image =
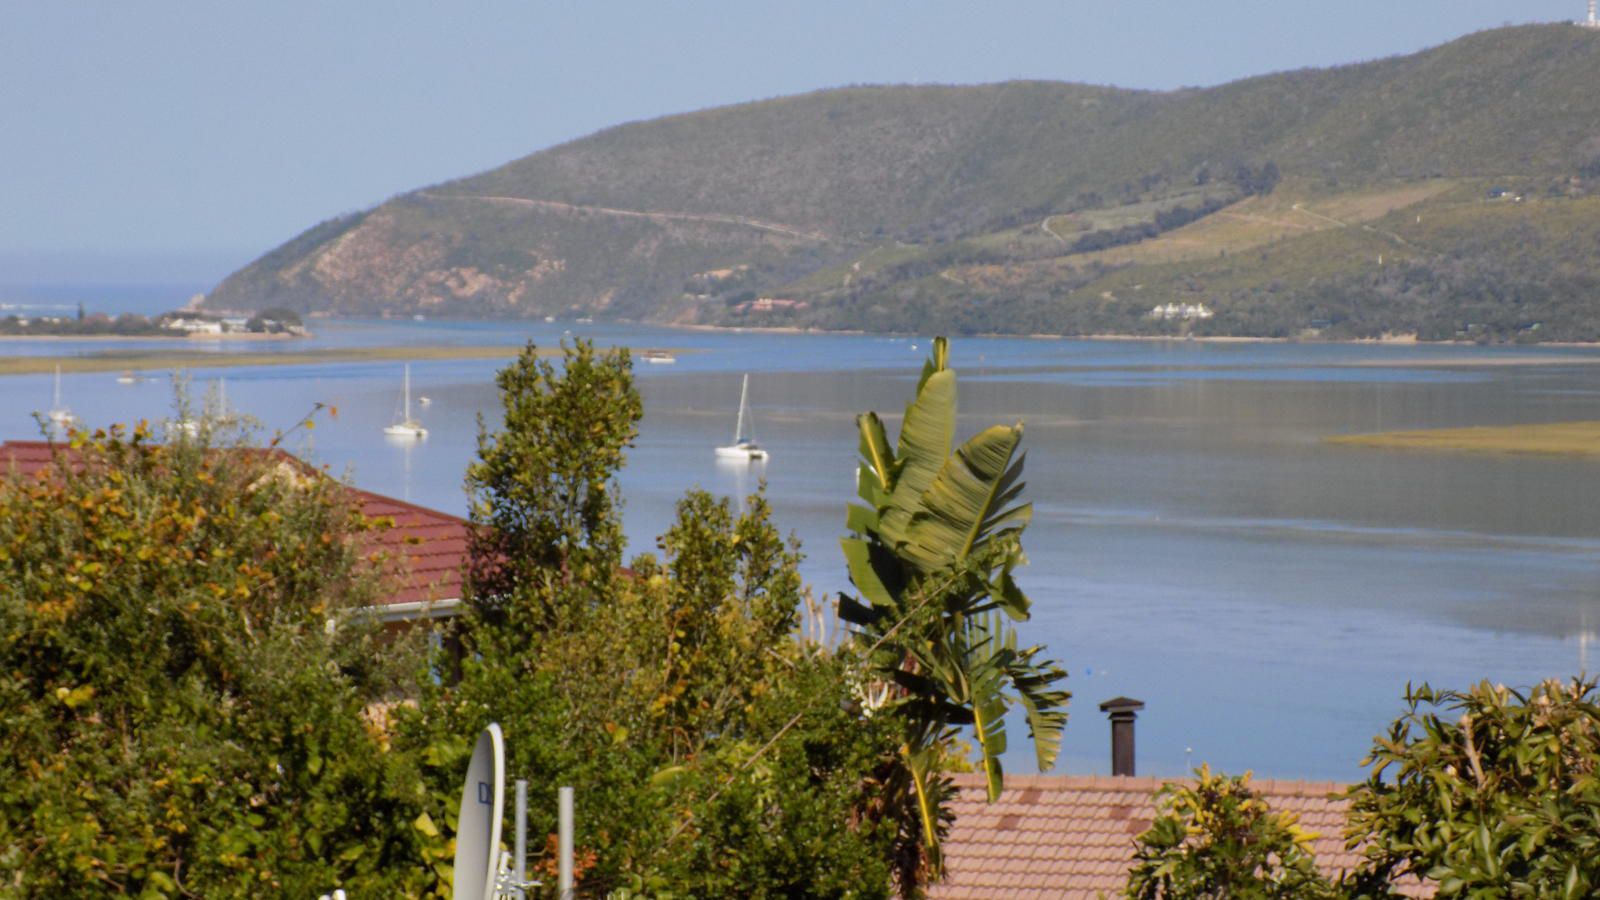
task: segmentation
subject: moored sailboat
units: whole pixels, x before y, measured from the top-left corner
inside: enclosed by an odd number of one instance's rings
[[[409,364],[404,367],[403,392],[403,419],[384,428],[384,433],[389,436],[416,439],[426,438],[428,430],[418,421],[412,417],[411,408]]]
[[[62,403],[61,368],[57,365],[54,372],[54,381],[53,404],[47,415],[50,421],[58,426],[68,426],[76,420],[76,416]]]
[[[748,373],[743,378],[740,403],[734,438],[732,445],[716,447],[716,457],[725,459],[764,460],[768,458],[768,452],[757,443],[753,434],[753,426],[748,436],[745,429],[748,416]]]

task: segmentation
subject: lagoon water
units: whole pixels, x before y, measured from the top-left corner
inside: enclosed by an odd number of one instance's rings
[[[1108,728],[1096,704],[1122,694],[1146,701],[1137,739],[1142,773],[1178,775],[1189,762],[1268,776],[1352,780],[1371,738],[1399,713],[1407,681],[1462,686],[1481,678],[1517,685],[1598,667],[1600,622],[1600,461],[1423,454],[1324,445],[1326,435],[1393,429],[1600,419],[1600,360],[1592,349],[957,339],[952,359],[960,374],[963,436],[997,420],[1026,423],[1028,489],[1036,514],[1024,540],[1032,561],[1021,577],[1036,606],[1021,638],[1042,643],[1070,670],[1074,697],[1061,768],[1078,774],[1108,770]],[[676,365],[635,364],[647,411],[622,481],[631,547],[648,551],[689,486],[737,496],[766,481],[780,524],[804,540],[807,578],[823,594],[848,588],[836,543],[853,490],[856,412],[875,408],[895,427],[929,343],[925,337],[704,333],[637,326],[320,320],[313,342],[212,344],[214,353],[343,345],[554,344],[569,328],[604,343],[679,349]],[[195,370],[196,392],[225,377],[228,405],[272,428],[290,425],[319,401],[340,409],[290,446],[366,488],[460,514],[466,510],[461,474],[474,453],[478,414],[495,421],[494,361],[440,361],[412,365],[413,392],[433,401],[418,414],[432,433],[423,443],[392,442],[380,433],[399,407],[399,363]],[[64,400],[90,425],[171,415],[170,378],[120,386],[109,373],[64,376]],[[38,437],[31,414],[51,405],[48,375],[0,378],[0,440]],[[731,437],[742,372],[749,372],[757,434],[773,455],[763,466],[719,464],[711,448]],[[123,346],[172,347],[172,342],[0,341],[0,354],[91,353]],[[1033,769],[1020,728],[1007,763],[1013,772]]]

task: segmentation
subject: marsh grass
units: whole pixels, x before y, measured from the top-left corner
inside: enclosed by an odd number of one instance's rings
[[[1326,440],[1332,444],[1382,449],[1477,453],[1553,455],[1575,457],[1600,457],[1600,420],[1557,423],[1401,431],[1331,437]]]

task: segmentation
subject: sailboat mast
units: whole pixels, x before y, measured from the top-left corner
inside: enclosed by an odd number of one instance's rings
[[[410,423],[412,418],[411,414],[409,380],[409,364],[404,365],[404,374],[403,378],[404,388],[404,419],[406,423]]]
[[[55,366],[54,381],[53,409],[61,409],[61,370],[59,364]]]
[[[741,397],[734,439],[734,443],[737,444],[743,436],[743,427],[746,411],[748,384],[748,373],[744,377],[741,392]]]

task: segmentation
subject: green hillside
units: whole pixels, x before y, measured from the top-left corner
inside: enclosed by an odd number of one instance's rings
[[[1158,93],[1037,81],[965,87],[869,87],[832,90],[619,126],[464,179],[414,191],[362,214],[318,225],[222,282],[208,300],[225,309],[287,304],[309,311],[495,316],[589,315],[665,322],[953,331],[1098,332],[1367,336],[1390,332],[1482,339],[1600,339],[1600,312],[1588,313],[1600,267],[1600,95],[1600,33],[1555,24],[1484,32],[1410,57],[1254,78],[1210,89]],[[1208,317],[1151,318],[1150,309],[1169,303],[1205,306]]]

